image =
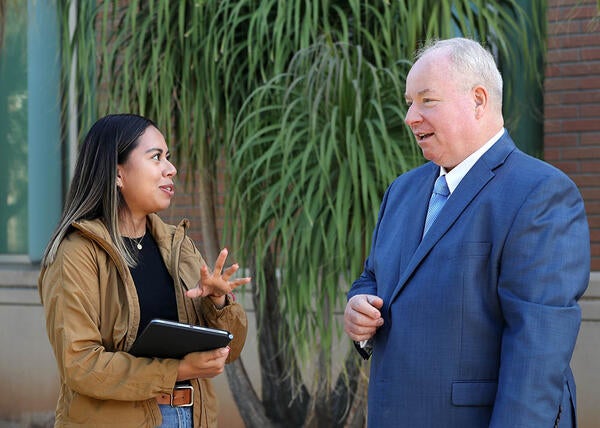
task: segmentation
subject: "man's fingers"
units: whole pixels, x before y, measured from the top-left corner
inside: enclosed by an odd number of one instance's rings
[[[373,295],[357,295],[352,298],[350,302],[352,308],[359,312],[363,313],[368,316],[375,318],[380,316],[380,313],[378,309],[382,307],[383,301],[380,297]]]
[[[371,305],[379,309],[383,306],[383,299],[380,298],[380,297],[373,295],[367,295],[367,302]]]

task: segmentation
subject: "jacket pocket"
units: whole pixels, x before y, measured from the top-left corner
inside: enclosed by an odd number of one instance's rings
[[[458,381],[452,383],[452,404],[456,406],[492,406],[494,402],[498,385],[496,381]]]

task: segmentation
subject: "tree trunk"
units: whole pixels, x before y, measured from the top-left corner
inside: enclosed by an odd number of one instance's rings
[[[286,324],[282,320],[281,307],[279,303],[279,288],[276,276],[276,268],[273,254],[269,251],[264,259],[262,269],[265,275],[265,285],[261,292],[265,293],[266,302],[262,306],[259,300],[258,286],[255,290],[253,300],[256,312],[259,348],[259,357],[261,368],[262,392],[262,400],[265,411],[270,420],[277,426],[288,427],[301,427],[306,417],[307,406],[309,399],[308,391],[303,384],[295,355],[287,355],[282,349],[280,339],[287,337],[286,330]],[[251,426],[261,428],[258,424]]]
[[[293,427],[328,428],[332,427],[361,428],[365,426],[366,381],[361,383],[360,359],[350,351],[344,366],[350,383],[340,376],[332,393],[323,390],[324,384],[320,386],[313,400],[302,381],[301,375],[295,355],[284,355],[281,350],[280,339],[286,335],[279,329],[286,328],[279,309],[279,288],[276,276],[276,268],[273,255],[269,254],[263,262],[265,282],[261,292],[265,293],[267,301],[263,308],[260,304],[258,286],[254,287],[253,301],[258,329],[258,350],[260,363],[262,386],[262,402],[256,393],[241,358],[226,367],[228,384],[241,416],[247,428],[268,428]],[[202,239],[202,251],[208,264],[213,263],[221,249],[217,224],[215,183],[208,173],[198,178],[197,183]],[[312,400],[313,404],[309,413],[309,404]],[[328,357],[324,354],[320,359]],[[323,364],[319,364],[322,370]]]
[[[242,360],[240,359],[227,365],[225,371],[227,376],[228,384],[241,416],[247,424],[251,421],[253,425],[246,425],[249,427],[254,426],[265,428],[271,427],[270,421],[265,414],[263,405],[250,381]],[[216,209],[217,204],[214,179],[208,174],[199,176],[197,186],[199,199],[198,203],[201,222],[200,227],[203,241],[202,250],[207,263],[212,264],[216,259],[221,249],[218,231]]]
[[[239,359],[234,362],[226,366],[226,371],[228,383],[237,405],[238,409],[243,420],[248,428],[256,427],[269,428],[274,427],[265,414],[264,408],[251,383],[242,360]]]

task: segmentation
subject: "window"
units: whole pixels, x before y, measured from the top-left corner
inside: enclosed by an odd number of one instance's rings
[[[27,226],[28,212],[28,200],[27,115],[28,98],[27,79],[27,1],[8,0],[2,7],[5,9],[0,11],[0,41],[0,254],[27,254],[28,230]]]
[[[0,0],[0,261],[39,261],[59,217],[62,201],[61,181],[63,167],[62,162],[60,131],[60,97],[59,87],[60,57],[57,14],[55,2],[18,0]]]

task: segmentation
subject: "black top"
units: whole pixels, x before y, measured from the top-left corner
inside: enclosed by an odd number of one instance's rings
[[[138,261],[136,267],[130,269],[138,295],[141,318],[137,336],[142,332],[151,319],[156,318],[178,321],[178,314],[173,280],[169,273],[161,256],[156,241],[148,230],[141,240],[124,237],[125,242],[134,253],[138,255]],[[138,243],[142,245],[142,250],[137,249]]]

